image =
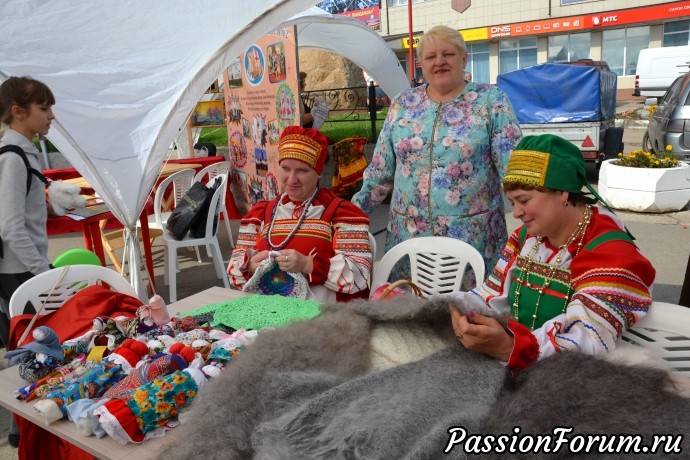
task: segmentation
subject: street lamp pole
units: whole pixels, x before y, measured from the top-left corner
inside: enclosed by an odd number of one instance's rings
[[[413,37],[412,14],[412,0],[408,0],[408,27],[409,39],[408,37],[409,45],[409,59],[408,57],[409,65],[409,77],[411,83],[415,80],[415,67],[414,48]]]

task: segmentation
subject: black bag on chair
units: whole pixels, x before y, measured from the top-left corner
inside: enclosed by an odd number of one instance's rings
[[[203,236],[207,217],[211,200],[215,191],[219,185],[220,181],[215,181],[210,188],[196,181],[179,202],[169,217],[165,228],[172,234],[175,239],[180,240],[184,239],[188,232],[192,229],[192,236],[197,237]],[[201,234],[198,233],[201,228]]]

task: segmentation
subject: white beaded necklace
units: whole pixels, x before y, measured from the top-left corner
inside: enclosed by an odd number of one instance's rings
[[[287,194],[283,192],[272,212],[271,219],[267,234],[267,243],[270,250],[275,251],[282,250],[294,236],[300,228],[306,217],[309,209],[315,197],[319,193],[319,188],[317,185],[316,189],[309,199],[304,204],[304,209],[296,225],[281,243],[275,246],[271,240],[271,235],[274,225],[278,208],[282,203]]]

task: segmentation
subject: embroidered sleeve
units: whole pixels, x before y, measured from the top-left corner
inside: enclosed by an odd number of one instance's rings
[[[379,136],[371,162],[364,172],[361,190],[352,197],[352,202],[368,214],[381,204],[393,187],[394,174],[396,166],[391,129],[395,125],[400,104],[394,100],[390,107],[381,132]]]
[[[247,270],[247,264],[256,249],[259,236],[262,227],[265,210],[266,202],[260,202],[251,209],[241,221],[238,235],[236,245],[232,252],[227,270],[227,274],[232,285],[237,288],[241,288],[249,278]]]
[[[365,214],[351,203],[345,201],[340,207],[333,219],[334,231],[333,244],[335,255],[331,258],[327,278],[324,285],[333,291],[349,294],[353,294],[365,290],[369,287],[370,274],[372,266],[372,254],[370,245],[368,228],[369,220]]]
[[[652,301],[650,289],[654,279],[655,271],[651,264],[638,250],[633,244],[623,241],[610,241],[600,245],[593,250],[584,250],[574,258],[570,266],[574,292],[565,312],[548,321],[540,328],[533,331],[540,348],[540,358],[562,350],[577,350],[584,353],[594,355],[613,350],[624,329],[633,326],[640,318],[644,317]]]
[[[496,265],[490,273],[482,285],[471,291],[471,292],[480,296],[484,299],[496,315],[502,315],[510,313],[507,296],[507,290],[510,285],[515,261],[520,252],[520,245],[519,236],[522,226],[511,234],[500,256]]]

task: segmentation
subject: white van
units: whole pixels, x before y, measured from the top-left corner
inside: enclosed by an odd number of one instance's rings
[[[663,96],[667,89],[676,78],[690,70],[690,46],[678,46],[676,47],[648,48],[640,51],[637,62],[635,88],[633,95],[637,96],[658,97]]]

